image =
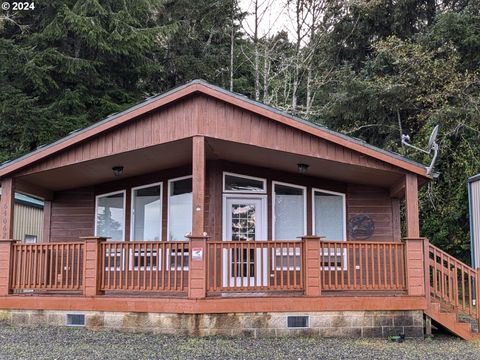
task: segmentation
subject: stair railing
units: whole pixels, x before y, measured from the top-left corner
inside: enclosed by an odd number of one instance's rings
[[[438,300],[445,306],[449,306],[455,310],[463,313],[475,319],[480,319],[480,307],[477,302],[480,297],[480,290],[478,285],[480,282],[480,269],[476,270],[436,247],[428,243],[428,258],[426,259],[428,264],[427,280],[429,284],[431,297]]]

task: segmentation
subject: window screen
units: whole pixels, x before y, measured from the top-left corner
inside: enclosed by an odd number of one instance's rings
[[[280,184],[274,184],[274,199],[275,231],[274,230],[275,240],[295,240],[297,237],[305,235],[305,196],[304,189]]]
[[[314,191],[314,216],[315,224],[314,233],[319,236],[325,237],[326,240],[346,240],[344,235],[345,221],[344,197],[341,195],[323,192],[321,191]]]
[[[169,212],[168,221],[169,223],[168,240],[184,240],[186,234],[190,233],[192,229],[192,178],[185,179],[175,180],[170,182],[169,197]]]
[[[107,237],[120,242],[124,240],[124,222],[125,217],[124,200],[124,192],[100,196],[97,197],[96,220],[96,236]]]
[[[133,239],[134,241],[143,240],[157,241],[161,239],[161,184],[133,190]]]

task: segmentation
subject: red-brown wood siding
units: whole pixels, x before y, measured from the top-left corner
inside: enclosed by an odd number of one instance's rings
[[[390,171],[402,172],[399,169],[389,164],[299,130],[247,111],[218,100],[204,96],[198,96],[183,99],[178,102],[93,138],[46,159],[23,170],[19,174],[23,175],[47,170],[137,149],[190,137],[197,134],[213,138],[220,139],[308,156],[321,158],[349,164]]]
[[[59,242],[78,241],[80,237],[93,235],[94,231],[94,214],[95,198],[93,188],[74,190],[55,193],[54,199],[51,203],[50,242]],[[44,240],[49,242],[49,239]]]
[[[374,241],[400,241],[400,219],[399,200],[390,198],[388,189],[335,182],[329,180],[245,165],[232,163],[219,160],[212,160],[207,162],[207,171],[205,193],[205,229],[212,240],[222,240],[222,219],[223,171],[259,177],[267,179],[268,191],[268,238],[272,239],[272,206],[271,185],[272,181],[277,181],[299,185],[307,187],[307,232],[312,233],[312,224],[311,189],[316,188],[345,193],[347,201],[347,222],[355,215],[369,215],[375,223],[375,232],[369,240]],[[51,241],[76,241],[81,236],[94,235],[94,209],[95,195],[121,190],[126,190],[126,241],[130,239],[131,188],[158,182],[163,182],[162,238],[167,239],[168,199],[168,180],[174,178],[190,175],[192,167],[187,166],[160,172],[98,185],[93,188],[70,191],[57,192],[52,202]],[[353,240],[349,234],[347,240]]]

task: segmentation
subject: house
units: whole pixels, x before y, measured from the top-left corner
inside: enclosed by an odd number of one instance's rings
[[[480,200],[480,174],[479,174],[468,179],[468,193],[469,203],[470,225],[471,249],[472,265],[475,269],[480,267]]]
[[[223,334],[252,336],[302,334],[325,336],[423,336],[433,319],[465,339],[476,338],[469,324],[459,322],[459,316],[478,319],[477,308],[473,306],[478,272],[435,247],[419,235],[418,188],[431,180],[422,164],[308,122],[223,89],[198,80],[160,95],[0,167],[0,180],[3,193],[0,204],[0,305],[9,321],[114,328],[129,328],[202,335]],[[44,199],[44,241],[39,244],[20,244],[13,242],[13,193],[17,192]],[[400,211],[402,202],[406,211],[403,238]]]
[[[44,222],[43,215],[43,201],[37,199],[17,192],[14,199],[14,215],[13,234],[13,238],[26,243],[33,243],[42,242],[43,236],[43,226]],[[0,189],[0,199],[1,197],[1,187]]]

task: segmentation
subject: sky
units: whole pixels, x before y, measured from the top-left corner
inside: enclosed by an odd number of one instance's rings
[[[261,37],[268,33],[272,35],[282,30],[286,30],[290,33],[292,32],[292,28],[286,4],[288,0],[258,0],[259,8],[259,13],[261,17],[261,23],[259,36]],[[248,34],[253,34],[254,24],[254,16],[253,16],[255,0],[239,0],[238,6],[244,11],[249,13],[244,22],[244,29]]]

